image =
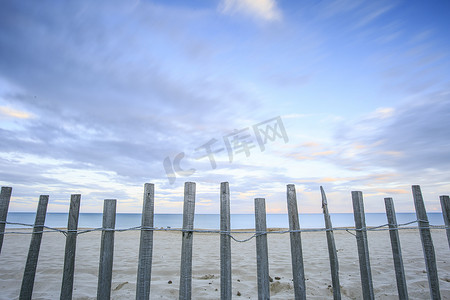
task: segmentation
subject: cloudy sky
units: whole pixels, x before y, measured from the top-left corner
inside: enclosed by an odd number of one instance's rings
[[[323,185],[327,193],[331,212],[352,212],[351,190],[363,190],[366,212],[384,212],[383,197],[394,197],[397,212],[413,212],[411,185],[421,184],[428,211],[440,210],[438,195],[450,193],[450,3],[446,1],[277,1],[273,0],[159,1],[10,1],[0,3],[0,184],[14,187],[10,211],[35,211],[39,194],[50,194],[49,211],[67,212],[70,193],[82,193],[82,212],[101,212],[103,198],[117,198],[119,212],[140,212],[142,203],[143,183],[155,183],[155,213],[182,213],[184,181],[197,182],[196,213],[219,213],[219,182],[230,181],[232,213],[252,213],[254,197],[266,197],[268,213],[286,213],[286,184],[296,183],[300,212],[321,212],[319,185]]]

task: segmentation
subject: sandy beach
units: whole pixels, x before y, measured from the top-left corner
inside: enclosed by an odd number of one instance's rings
[[[181,245],[181,232],[155,232],[151,292],[151,299],[178,299],[178,291]],[[220,287],[219,236],[215,234],[196,234],[194,235],[193,266],[193,299],[220,299]],[[332,299],[330,272],[325,232],[304,232],[302,236],[307,292],[308,299]],[[42,242],[33,294],[33,299],[59,299],[63,265],[65,238],[61,233],[45,233]],[[112,291],[112,299],[134,299],[139,241],[139,231],[117,232],[115,236],[115,246]],[[17,299],[19,292],[31,235],[7,234],[5,238],[0,259],[0,299]],[[74,299],[95,299],[96,294],[100,239],[100,232],[92,232],[78,236],[76,259],[74,290]],[[374,290],[377,299],[398,299],[388,231],[368,233]],[[271,299],[294,299],[291,269],[289,234],[270,234],[268,238],[270,271],[270,276],[274,279],[271,285]],[[411,299],[429,299],[429,291],[420,237],[417,231],[408,229],[400,231],[409,295]],[[257,299],[255,239],[244,243],[232,242],[233,297],[237,299]],[[336,231],[335,235],[339,258],[341,290],[344,299],[362,299],[355,237],[345,231]],[[450,254],[444,230],[433,230],[432,234],[436,253],[442,299],[450,299]],[[238,233],[237,238],[244,239],[250,234]]]

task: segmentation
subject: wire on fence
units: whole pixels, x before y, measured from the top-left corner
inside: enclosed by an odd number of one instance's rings
[[[163,227],[159,228],[155,227],[145,227],[139,226],[123,229],[97,228],[73,230],[67,230],[46,226],[42,226],[46,229],[38,232],[18,231],[6,231],[0,234],[28,234],[39,233],[58,232],[67,236],[67,233],[72,233],[76,231],[77,235],[98,231],[114,231],[118,232],[133,231],[164,231],[187,232],[204,233],[225,234],[231,237],[235,242],[246,242],[258,236],[266,234],[282,234],[300,232],[315,232],[338,231],[345,231],[353,235],[356,235],[351,231],[383,231],[407,229],[450,229],[444,225],[428,225],[428,227],[405,227],[408,225],[419,222],[430,223],[425,220],[415,220],[402,224],[398,224],[393,228],[387,227],[392,224],[385,224],[377,226],[358,229],[351,227],[339,227],[327,229],[328,228],[314,228],[295,230],[282,230],[252,231],[225,231],[217,230],[197,229],[189,230],[178,228]],[[12,225],[16,225],[33,228],[33,224],[20,223],[16,222],[0,222],[0,224]],[[236,238],[233,234],[253,234],[249,237],[242,240]]]

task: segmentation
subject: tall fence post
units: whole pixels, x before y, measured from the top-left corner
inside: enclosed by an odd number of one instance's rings
[[[292,262],[292,266],[294,289],[295,299],[306,299],[306,292],[303,257],[301,238],[298,209],[295,186],[296,185],[290,184],[287,187],[287,205],[288,211],[289,227],[290,231],[298,231],[296,232],[290,232],[291,258]]]
[[[413,195],[417,219],[418,219],[419,229],[420,234],[422,243],[422,249],[423,249],[429,285],[431,298],[434,300],[438,300],[441,299],[440,295],[439,284],[439,280],[437,270],[434,246],[432,240],[428,219],[420,187],[419,185],[413,185],[412,188]]]
[[[374,295],[372,279],[370,264],[369,253],[366,224],[365,219],[363,199],[362,192],[358,191],[352,191],[352,198],[354,214],[356,233],[360,269],[363,298],[365,300],[374,300]]]
[[[114,243],[114,234],[116,215],[116,199],[106,199],[104,201],[102,230],[100,255],[99,264],[98,286],[97,291],[97,300],[105,300],[110,299],[111,290],[112,274],[113,263]]]
[[[68,225],[67,227],[68,231],[66,237],[65,253],[62,284],[60,296],[60,299],[68,300],[72,299],[73,289],[75,262],[76,245],[79,213],[80,205],[81,194],[72,194],[71,197],[69,210]]]
[[[0,201],[0,255],[1,253],[4,236],[8,211],[11,196],[12,188],[10,187],[3,187],[1,188]]]
[[[328,248],[331,274],[333,290],[333,294],[334,300],[340,300],[341,298],[340,286],[339,277],[339,266],[338,259],[333,230],[331,219],[328,209],[327,197],[322,186],[320,186],[321,193],[322,197],[322,206],[324,217],[325,226],[327,230],[326,233]]]
[[[406,300],[408,299],[407,285],[406,283],[404,267],[403,263],[401,247],[398,231],[398,226],[395,211],[393,200],[392,198],[384,198],[387,218],[389,226],[389,230],[395,270],[397,286],[398,291],[399,299]]]
[[[270,289],[269,272],[268,253],[267,234],[266,215],[265,198],[255,198],[255,227],[257,236],[256,237],[257,270],[258,300],[265,300],[270,299]]]
[[[440,196],[440,200],[442,211],[443,216],[444,220],[444,223],[446,227],[447,239],[448,239],[449,247],[450,249],[450,202],[448,194],[443,196]]]
[[[179,300],[187,300],[191,299],[192,287],[192,257],[193,235],[195,208],[195,194],[196,184],[193,182],[186,182],[185,185],[184,196],[183,219],[182,246],[180,276]]]
[[[150,295],[151,278],[152,262],[153,240],[154,214],[154,185],[150,183],[146,183],[144,186],[144,191],[140,238],[139,258],[136,289],[136,300],[145,300],[149,299]]]
[[[49,196],[47,195],[40,195],[33,231],[23,277],[19,298],[20,300],[31,299],[33,290],[38,259],[40,248],[44,227]]]
[[[229,182],[222,182],[220,190],[220,228],[221,232],[220,241],[221,272],[221,299],[224,300],[226,299],[231,300],[232,298],[232,285],[231,242],[231,238],[229,234],[231,229],[230,220],[230,199]]]

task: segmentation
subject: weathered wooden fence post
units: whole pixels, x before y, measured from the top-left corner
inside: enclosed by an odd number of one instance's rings
[[[179,300],[190,300],[192,291],[192,257],[193,235],[195,208],[195,194],[196,184],[193,182],[186,182],[185,185],[184,196],[183,219],[182,246],[180,276]]]
[[[229,234],[231,229],[230,220],[230,199],[229,182],[222,182],[220,192],[220,228],[221,232],[220,241],[221,272],[221,299],[224,300],[232,300],[232,285],[231,242],[231,238]]]
[[[450,249],[450,202],[448,194],[443,196],[440,196],[440,200],[442,211],[443,216],[444,220],[444,223],[446,227],[447,239],[448,239],[449,247]]]
[[[11,196],[12,188],[10,187],[3,187],[1,188],[0,201],[0,255],[1,253],[2,246],[3,242],[6,223],[8,210]]]
[[[265,300],[270,299],[270,289],[269,272],[268,253],[267,234],[266,215],[265,198],[255,198],[255,227],[257,236],[256,237],[257,270],[258,300]]]
[[[39,201],[31,240],[30,245],[23,277],[19,299],[21,300],[30,299],[32,298],[32,295],[39,253],[42,238],[44,227],[49,196],[47,195],[41,195]]]
[[[425,261],[431,297],[433,300],[437,300],[441,299],[439,287],[439,280],[437,270],[434,246],[432,240],[431,233],[429,228],[429,224],[420,187],[419,185],[413,185],[412,188],[413,195],[417,219],[418,219],[419,230],[421,238]]]
[[[291,232],[290,235],[291,255],[294,289],[295,299],[306,299],[306,291],[303,259],[301,237],[299,218],[296,194],[295,185],[289,184],[287,187],[287,202],[289,225],[289,229],[292,231],[299,231],[297,232]]]
[[[146,183],[144,186],[144,191],[140,238],[139,259],[137,275],[136,296],[136,300],[145,300],[149,299],[150,295],[151,278],[152,262],[153,240],[154,214],[154,185],[150,183]]]
[[[402,256],[401,246],[398,231],[398,226],[395,211],[393,200],[392,198],[384,198],[387,218],[390,230],[389,230],[395,270],[397,286],[398,291],[399,299],[406,300],[408,299],[407,285],[406,282]]]
[[[98,286],[97,291],[97,300],[105,300],[110,299],[111,290],[112,274],[113,263],[114,245],[114,234],[116,215],[116,199],[107,199],[104,200],[102,232],[101,239],[101,244],[99,264]]]
[[[67,227],[68,231],[66,237],[65,253],[62,284],[60,296],[60,299],[64,300],[68,300],[72,299],[73,289],[75,262],[76,245],[79,213],[80,205],[81,194],[72,194],[71,197],[69,210],[68,225]]]
[[[356,233],[357,244],[358,250],[361,280],[363,296],[364,300],[374,300],[374,295],[372,279],[370,264],[368,243],[366,226],[365,219],[363,199],[362,192],[358,191],[352,191],[352,198],[354,214]]]
[[[328,209],[327,197],[322,186],[320,186],[321,193],[322,197],[322,206],[324,217],[325,226],[327,230],[326,232],[328,248],[331,274],[333,290],[333,294],[334,300],[340,300],[341,298],[340,286],[339,277],[339,266],[338,259],[333,230],[331,219]]]

